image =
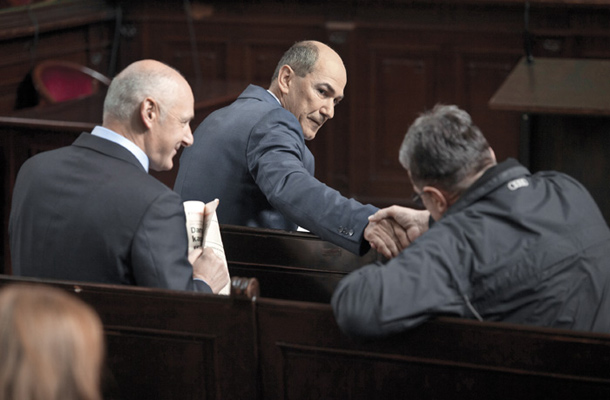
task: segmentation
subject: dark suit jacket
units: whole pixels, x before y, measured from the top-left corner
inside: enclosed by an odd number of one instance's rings
[[[136,285],[181,290],[211,291],[204,282],[192,280],[192,267],[187,258],[187,239],[184,210],[179,196],[146,172],[136,158],[121,145],[83,132],[71,146],[39,154],[29,159],[20,169],[14,189],[9,225],[10,245],[14,275],[104,283]]]
[[[213,113],[204,120],[194,133],[194,145],[184,149],[180,161],[180,166],[174,189],[186,200],[210,201],[219,197],[220,203],[217,211],[219,223],[289,230],[294,230],[299,226],[306,228],[320,237],[355,253],[361,253],[368,249],[368,243],[363,240],[363,232],[368,222],[368,216],[376,212],[378,208],[343,197],[339,192],[314,179],[314,157],[305,144],[301,126],[294,115],[282,107],[273,96],[261,87],[250,85],[234,103]]]

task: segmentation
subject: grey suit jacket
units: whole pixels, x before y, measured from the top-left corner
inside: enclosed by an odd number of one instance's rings
[[[192,280],[192,267],[187,258],[187,238],[182,200],[178,195],[146,172],[136,158],[121,145],[83,132],[71,146],[39,154],[27,160],[20,170],[14,189],[9,225],[10,247],[14,275],[104,283],[125,284],[181,290],[212,291],[204,282]]]
[[[337,191],[325,185],[314,177],[314,157],[305,144],[301,126],[294,115],[282,107],[268,91],[250,84],[234,103],[213,113],[204,120],[194,133],[194,145],[184,149],[180,161],[180,166],[174,189],[186,200],[210,201],[219,197],[220,203],[217,211],[219,223],[289,230],[295,230],[297,225],[305,228],[322,238],[355,253],[362,253],[369,249],[368,244],[363,238],[363,232],[368,222],[368,216],[376,212],[377,208],[344,197]]]

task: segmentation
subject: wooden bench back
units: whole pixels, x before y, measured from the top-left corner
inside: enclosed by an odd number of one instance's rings
[[[365,341],[347,337],[338,330],[330,305],[325,304],[258,297],[247,279],[238,278],[241,296],[218,296],[133,287],[56,282],[0,276],[0,286],[21,282],[54,285],[72,293],[93,306],[102,318],[107,340],[107,371],[105,378],[105,399],[305,399],[314,398],[337,399],[405,398],[430,399],[471,399],[610,398],[610,335],[595,334],[448,318],[438,318],[402,334],[383,339]],[[254,296],[245,296],[247,286]]]
[[[329,303],[333,291],[340,279],[348,273],[364,265],[382,259],[377,252],[371,251],[363,256],[358,256],[306,232],[290,232],[268,229],[252,228],[229,225],[221,225],[221,233],[231,276],[256,277],[261,287],[261,295],[267,298],[285,299],[325,303]]]
[[[330,305],[262,299],[256,302],[256,317],[262,391],[264,400],[306,398],[347,399],[507,399],[610,398],[610,335],[595,334],[448,318],[438,318],[402,334],[383,339],[364,341],[346,337],[338,329]]]
[[[252,291],[252,282],[246,283],[240,278],[235,279],[239,286],[234,296],[220,296],[127,286],[51,281],[1,276],[0,286],[17,283],[48,284],[66,290],[92,306],[100,315],[104,328],[107,346],[106,369],[104,380],[105,399],[251,399],[257,397],[257,364],[254,334],[254,304],[243,292]]]

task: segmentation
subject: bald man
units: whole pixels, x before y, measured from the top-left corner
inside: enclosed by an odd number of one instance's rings
[[[213,113],[195,131],[195,144],[183,151],[174,189],[186,200],[210,201],[218,197],[224,206],[217,211],[220,223],[293,231],[299,226],[356,254],[363,254],[370,248],[368,242],[388,257],[396,256],[405,245],[406,235],[401,227],[386,220],[370,223],[367,218],[379,209],[371,205],[364,205],[353,199],[346,198],[314,177],[314,157],[305,144],[305,140],[313,140],[324,123],[334,116],[335,108],[343,98],[347,79],[346,70],[339,55],[325,44],[314,41],[303,41],[293,45],[280,60],[272,77],[269,90],[253,85],[248,86],[234,103]]]
[[[157,171],[170,170],[173,166],[172,158],[180,148],[192,145],[193,139],[189,124],[194,115],[194,100],[190,86],[175,69],[153,60],[141,60],[130,65],[113,79],[104,102],[103,125],[95,127],[91,133],[82,133],[71,146],[39,154],[29,159],[20,169],[14,189],[9,225],[10,245],[13,273],[22,276],[115,284],[121,284],[216,293],[229,282],[229,275],[223,263],[211,250],[188,252],[185,216],[180,196],[148,174],[149,168]]]

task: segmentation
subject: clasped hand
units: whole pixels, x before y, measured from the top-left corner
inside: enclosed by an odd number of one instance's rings
[[[425,210],[418,210],[410,208],[398,206],[392,206],[381,210],[369,217],[369,223],[364,232],[364,238],[370,243],[371,247],[388,258],[392,258],[396,256],[405,248],[428,229],[429,212]]]

